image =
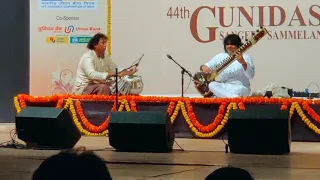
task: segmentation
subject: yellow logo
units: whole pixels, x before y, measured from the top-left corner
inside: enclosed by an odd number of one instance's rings
[[[69,43],[69,39],[70,38],[61,36],[56,37],[51,36],[47,37],[46,38],[46,43],[49,44],[67,44]]]

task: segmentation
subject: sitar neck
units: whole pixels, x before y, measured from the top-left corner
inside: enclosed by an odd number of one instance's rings
[[[253,44],[249,41],[243,45],[239,48],[227,58],[225,59],[220,63],[218,65],[216,69],[217,74],[219,74],[220,73],[232,63],[236,60],[235,57],[238,52],[243,53],[247,51],[250,47],[252,47]]]
[[[235,61],[235,57],[237,52],[243,53],[245,52],[255,44],[261,39],[268,33],[266,29],[267,28],[261,27],[261,30],[257,30],[257,32],[255,35],[253,32],[253,37],[252,37],[248,40],[246,40],[246,43],[242,45],[233,53],[227,58],[225,59],[220,63],[218,65],[216,68],[216,73],[217,75],[220,73],[232,63]]]

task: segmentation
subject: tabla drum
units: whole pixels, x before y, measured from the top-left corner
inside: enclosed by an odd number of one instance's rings
[[[118,81],[118,93],[122,95],[139,95],[143,90],[143,84],[142,77],[140,76],[134,75],[130,75],[132,76],[125,76],[119,80]],[[115,94],[115,88],[116,87],[112,88],[113,93]]]

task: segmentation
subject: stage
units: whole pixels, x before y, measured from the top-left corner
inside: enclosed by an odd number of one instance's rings
[[[288,155],[275,156],[273,155],[246,155],[227,153],[224,152],[224,144],[221,140],[209,139],[199,139],[177,138],[176,142],[180,145],[174,144],[174,151],[171,153],[144,153],[116,152],[109,144],[108,137],[102,136],[82,136],[80,140],[75,147],[76,148],[85,146],[87,150],[92,150],[104,159],[108,168],[114,180],[155,180],[172,179],[176,180],[189,179],[203,179],[214,170],[220,167],[228,165],[244,168],[250,172],[256,179],[265,180],[275,179],[292,180],[300,180],[302,179],[315,180],[319,179],[320,173],[320,163],[316,160],[319,155],[320,143],[300,142],[296,142],[292,143],[292,152]],[[2,180],[30,180],[33,173],[44,159],[59,152],[55,150],[42,150],[22,149],[0,148],[0,158],[2,163],[2,167],[0,173]],[[9,131],[4,132],[0,130],[0,142],[10,140]],[[185,150],[183,152],[179,146]]]
[[[176,137],[183,138],[213,138],[218,139],[223,138],[227,139],[227,133],[228,117],[231,110],[238,109],[245,111],[250,108],[271,106],[278,107],[278,111],[287,111],[291,122],[292,141],[319,142],[320,140],[318,125],[320,121],[320,117],[317,112],[320,112],[320,100],[314,99],[288,98],[269,98],[259,97],[237,98],[187,98],[159,96],[119,96],[118,102],[119,106],[118,111],[167,111],[170,117],[171,123],[173,123]],[[63,108],[68,109],[72,115],[74,123],[83,135],[98,136],[104,136],[108,134],[108,126],[110,111],[116,111],[116,96],[107,96],[87,95],[83,96],[67,95],[58,95],[38,97],[20,94],[14,98],[14,102],[17,113],[27,106],[37,106]],[[274,112],[265,112],[266,118]]]

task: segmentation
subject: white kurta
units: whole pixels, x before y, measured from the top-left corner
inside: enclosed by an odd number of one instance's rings
[[[78,65],[75,79],[72,90],[73,94],[77,94],[78,95],[82,94],[85,88],[88,84],[95,83],[105,83],[107,80],[108,72],[110,72],[114,73],[117,66],[112,60],[111,57],[106,54],[105,53],[105,58],[98,58],[94,50],[89,50],[83,54]]]
[[[243,54],[244,59],[247,64],[247,68],[245,71],[241,64],[236,60],[225,69],[216,77],[216,81],[209,83],[209,90],[214,93],[215,96],[220,97],[238,97],[242,96],[244,97],[249,96],[251,91],[250,84],[250,79],[254,78],[255,72],[255,67],[252,59],[248,54]],[[220,53],[213,57],[210,61],[205,64],[207,66],[211,69],[216,69],[217,65],[225,59],[229,57],[229,54],[225,53]]]

